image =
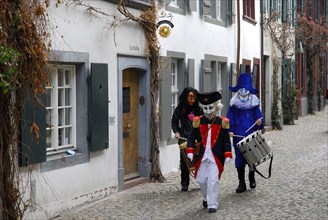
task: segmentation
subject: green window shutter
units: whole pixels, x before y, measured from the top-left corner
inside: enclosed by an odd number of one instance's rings
[[[46,111],[45,106],[37,104],[33,98],[28,98],[25,103],[22,109],[21,115],[21,119],[19,131],[19,166],[25,166],[33,164],[37,164],[46,161]],[[39,138],[38,143],[31,132],[31,128],[35,122],[39,129]],[[40,100],[44,103],[45,99],[45,95],[40,96]]]
[[[177,4],[180,9],[184,9],[185,7],[184,8],[185,4],[185,1],[183,0],[177,0]]]
[[[282,5],[282,20],[285,21],[287,20],[288,16],[288,11],[289,13],[288,8],[288,0],[283,0]]]
[[[234,1],[227,1],[227,23],[231,25],[234,23],[234,17],[236,16],[233,16],[233,5]]]
[[[258,69],[256,65],[254,65],[253,68],[252,78],[252,82],[253,88],[257,88],[258,90],[257,85],[257,81],[258,73]]]
[[[171,119],[172,115],[171,104],[171,59],[167,57],[162,57],[163,61],[163,68],[161,69],[160,76],[160,96],[159,105],[160,119],[159,117],[160,123],[160,140],[165,141],[166,141],[170,140],[171,136]]]
[[[188,86],[190,86],[194,88],[195,88],[195,67],[194,69],[195,64],[195,60],[193,59],[188,59],[188,68],[187,66],[188,70],[187,68],[188,72]]]
[[[209,0],[204,0],[199,2],[201,2],[201,10],[202,8],[201,12],[201,15],[211,15],[211,1]]]
[[[230,84],[228,85],[233,86],[235,86],[237,83],[237,69],[236,71],[237,65],[235,63],[231,63],[230,70]]]
[[[245,73],[246,71],[246,65],[244,64],[240,64],[240,69],[239,74]]]
[[[229,11],[227,10],[229,10],[228,7],[228,2],[226,1],[220,1],[219,5],[220,3],[221,5],[221,11],[220,9],[221,13],[221,17],[223,21],[227,21]]]
[[[188,0],[188,11],[192,11],[196,12],[197,8],[197,1],[195,0]]]
[[[202,71],[201,78],[201,86],[200,91],[203,92],[210,92],[211,90],[212,72],[211,65],[211,61],[209,60],[201,60]]]
[[[290,59],[289,58],[285,58],[283,61],[282,72],[282,88],[283,96],[285,97],[287,93],[288,76],[289,72]]]
[[[108,139],[109,141],[108,132],[109,132],[108,127],[108,64],[101,64],[91,63],[91,89],[90,116],[89,121],[90,119],[89,128],[90,148],[91,152],[102,150],[108,148]]]

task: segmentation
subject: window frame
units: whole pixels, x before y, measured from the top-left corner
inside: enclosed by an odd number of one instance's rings
[[[89,110],[88,104],[89,96],[88,82],[89,74],[89,53],[80,52],[60,51],[54,50],[50,52],[48,62],[50,64],[63,65],[67,64],[75,66],[76,72],[76,94],[79,96],[76,96],[76,109],[80,109],[76,113],[76,117],[80,120],[76,120],[76,137],[89,137],[88,125],[88,117],[87,117]],[[76,154],[72,155],[69,155],[65,153],[52,155],[48,155],[45,162],[40,163],[40,172],[46,172],[67,167],[89,162],[90,160],[90,148],[89,143],[87,138],[77,138],[76,143]],[[65,163],[62,163],[64,159]]]
[[[182,15],[186,15],[187,1],[183,0],[175,0],[174,2],[172,1],[167,5],[166,5],[165,9],[170,12]]]
[[[256,24],[255,9],[255,0],[243,0],[243,19],[252,23]]]
[[[200,3],[200,14],[204,16],[204,21],[212,24],[224,27],[228,27],[228,23],[232,23],[232,19],[230,13],[232,13],[232,4],[229,4],[228,1],[222,0],[201,0]],[[217,5],[218,1],[220,4],[220,18],[218,18],[217,7],[218,9]]]
[[[137,9],[142,10],[149,8],[150,8],[151,4],[150,6],[150,0],[130,0],[128,1],[127,2],[127,6],[133,8]],[[109,2],[116,4],[119,4],[120,0],[103,0]]]
[[[179,90],[178,85],[178,72],[177,67],[178,63],[176,59],[172,58],[174,59],[171,59],[171,106],[172,110],[171,114],[173,114],[175,108],[177,107],[178,103]]]
[[[47,101],[46,106],[46,111],[51,110],[51,119],[52,127],[47,126],[47,131],[52,130],[54,133],[50,138],[53,145],[50,147],[47,146],[47,156],[64,153],[68,150],[77,150],[76,143],[76,89],[76,70],[75,65],[60,65],[48,64],[47,69],[51,75],[51,80],[52,84],[46,86],[46,90],[52,91],[51,94],[51,102],[49,107]],[[64,69],[64,75],[66,70],[70,70],[72,73],[70,81],[70,85],[66,84],[62,86],[58,86],[58,69]],[[58,101],[58,91],[61,89],[65,90],[71,88],[70,99],[70,105],[67,107],[65,102],[62,106],[59,106]],[[59,129],[65,130],[70,127],[71,128],[70,137],[70,143],[65,146],[63,145],[59,145]],[[60,125],[59,114],[60,109],[64,109],[63,114],[64,112],[65,117],[61,119],[66,120],[66,111],[64,110],[71,108],[70,117],[70,125]],[[63,99],[65,99],[65,91],[63,94]],[[63,80],[65,80],[65,76],[63,76]]]

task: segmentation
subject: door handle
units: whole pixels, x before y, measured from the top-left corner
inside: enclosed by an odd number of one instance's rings
[[[131,128],[131,124],[130,123],[125,125],[125,129],[130,129]]]

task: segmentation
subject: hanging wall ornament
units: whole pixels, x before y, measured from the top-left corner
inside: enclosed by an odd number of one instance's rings
[[[169,20],[162,20],[157,23],[157,27],[159,30],[159,35],[164,38],[166,38],[171,34],[171,30],[174,26],[172,22]],[[161,12],[161,15],[159,17],[163,18],[167,17],[171,17],[169,18],[172,19],[172,14],[168,14],[164,12]]]

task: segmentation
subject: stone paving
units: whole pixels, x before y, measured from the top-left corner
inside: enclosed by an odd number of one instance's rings
[[[238,184],[237,174],[233,161],[226,165],[220,181],[219,205],[217,213],[209,213],[202,206],[202,199],[200,190],[197,183],[193,178],[188,192],[180,192],[179,172],[166,176],[165,183],[145,183],[111,195],[103,199],[60,214],[56,219],[70,219],[74,220],[81,219],[138,219],[142,220],[179,219],[256,219],[306,219],[317,220],[328,219],[328,113],[326,109],[313,115],[298,118],[293,125],[284,125],[283,130],[266,132],[263,136],[274,152],[271,179],[265,179],[256,174],[257,188],[252,190],[248,187],[246,192],[240,194],[234,193]],[[257,167],[263,175],[268,176],[269,161]]]

